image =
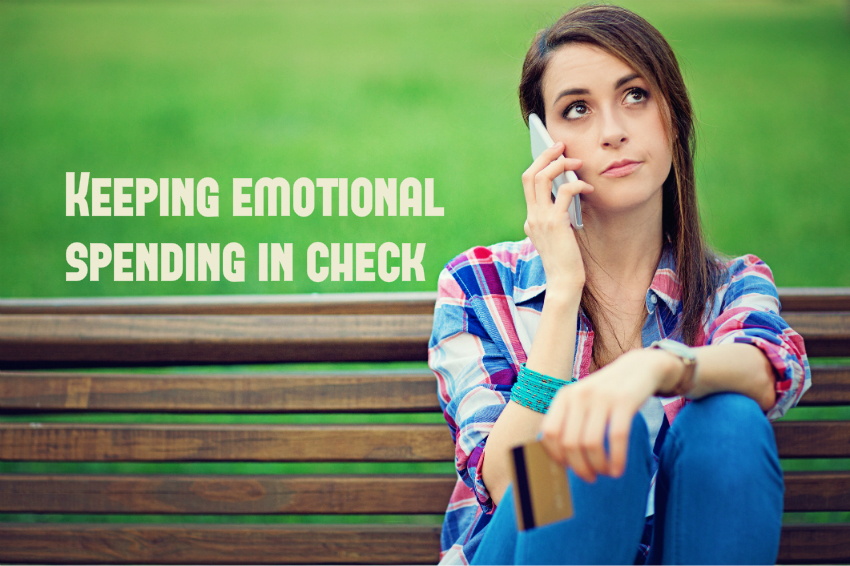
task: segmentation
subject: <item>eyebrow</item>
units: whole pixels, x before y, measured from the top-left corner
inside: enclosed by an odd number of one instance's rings
[[[572,89],[568,89],[560,92],[553,103],[553,105],[561,98],[565,96],[582,95],[586,95],[590,94],[590,90],[583,88],[576,88]],[[632,73],[621,78],[614,84],[614,90],[616,90],[630,81],[641,76],[637,73]]]

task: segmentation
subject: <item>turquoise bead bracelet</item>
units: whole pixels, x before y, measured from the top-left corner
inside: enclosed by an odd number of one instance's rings
[[[564,386],[577,381],[577,379],[563,380],[528,369],[523,362],[516,382],[511,389],[511,400],[525,407],[540,413],[546,413],[555,394]]]

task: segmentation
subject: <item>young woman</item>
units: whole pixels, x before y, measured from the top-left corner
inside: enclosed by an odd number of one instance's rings
[[[527,205],[526,240],[473,248],[451,261],[441,273],[429,359],[438,380],[439,396],[454,440],[459,478],[442,527],[442,563],[776,563],[781,525],[783,482],[770,421],[783,415],[811,385],[803,340],[782,319],[770,268],[753,255],[723,260],[706,246],[700,227],[695,191],[693,118],[688,95],[672,50],[658,31],[636,14],[615,6],[591,5],[574,9],[535,37],[524,63],[519,90],[522,116],[540,115],[556,145],[536,159],[521,178]],[[571,519],[517,533],[508,455],[511,447],[540,436],[549,455],[566,468],[576,513]],[[581,194],[584,229],[574,230],[566,209],[574,194]],[[554,203],[550,195],[553,179],[570,169],[581,179],[561,186]]]

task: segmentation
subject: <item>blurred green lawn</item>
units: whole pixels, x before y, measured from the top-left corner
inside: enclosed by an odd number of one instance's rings
[[[529,163],[527,131],[521,120],[515,95],[522,59],[535,30],[551,23],[569,4],[515,1],[402,3],[386,2],[3,2],[0,12],[0,297],[23,297],[387,291],[434,290],[441,265],[469,246],[523,238],[524,206],[519,176]],[[727,254],[756,253],[770,265],[779,286],[850,286],[850,110],[850,30],[845,4],[839,0],[814,0],[651,2],[621,2],[645,16],[664,33],[677,52],[699,116],[698,179],[703,216],[712,244]],[[100,282],[65,282],[65,248],[72,242],[241,242],[253,267],[258,242],[294,242],[296,276],[292,283],[260,283],[249,267],[246,282],[113,283],[109,269]],[[445,208],[444,218],[366,218],[350,217],[231,218],[229,209],[230,179],[267,177],[434,177],[437,205]],[[223,190],[221,218],[67,218],[64,214],[65,171],[89,171],[96,177],[215,177]],[[314,283],[307,279],[303,254],[310,242],[426,242],[425,282]],[[0,462],[0,472],[279,473],[319,472],[384,473],[451,473],[452,464],[62,464]],[[790,418],[847,418],[846,410],[794,410]],[[245,417],[187,416],[182,422],[245,422]],[[162,517],[81,517],[80,519],[141,522]],[[833,460],[813,464],[820,469],[848,469],[850,462]],[[0,520],[69,520],[64,516],[17,516]],[[51,420],[41,415],[5,416],[1,420]],[[817,520],[849,520],[846,514],[817,514]],[[288,521],[286,517],[250,517],[244,521]],[[167,520],[219,521],[216,517],[172,518]],[[131,415],[137,421],[158,420],[156,415]],[[437,414],[409,418],[433,423]],[[78,418],[116,420],[114,414]]]
[[[0,296],[17,297],[434,290],[441,265],[469,246],[523,238],[524,204],[519,177],[530,160],[526,129],[521,120],[515,94],[522,60],[534,31],[552,22],[569,4],[550,2],[319,2],[5,2],[0,5],[0,184]],[[698,172],[702,212],[712,243],[727,254],[756,253],[772,267],[779,286],[850,285],[850,158],[850,113],[845,105],[850,87],[850,27],[842,1],[701,1],[624,1],[664,32],[678,54],[700,118]],[[229,206],[232,177],[435,178],[436,205],[446,210],[443,218],[338,217],[232,218]],[[65,248],[72,242],[241,242],[248,252],[247,282],[113,282],[110,268],[98,282],[65,282]],[[98,177],[215,177],[222,188],[222,217],[64,217],[65,171],[87,171]],[[425,282],[311,282],[306,275],[305,247],[311,242],[426,242]],[[258,283],[256,266],[258,242],[294,242],[296,279],[288,283]]]

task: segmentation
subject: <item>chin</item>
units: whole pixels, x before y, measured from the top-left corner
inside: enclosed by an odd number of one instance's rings
[[[615,187],[598,187],[589,198],[581,197],[587,202],[588,207],[599,213],[623,213],[642,208],[653,203],[657,197],[659,207],[661,203],[661,190],[648,191],[644,188],[629,187],[626,183]]]

